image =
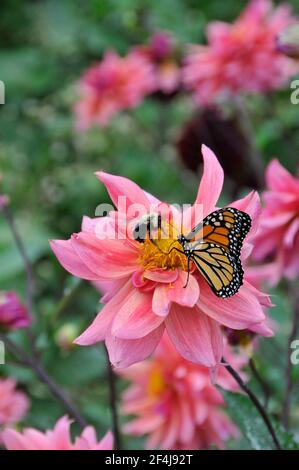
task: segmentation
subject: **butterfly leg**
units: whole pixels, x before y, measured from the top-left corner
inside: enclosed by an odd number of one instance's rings
[[[184,284],[183,288],[186,288],[188,284],[190,275],[190,257],[188,257],[187,272],[187,279],[185,285]]]

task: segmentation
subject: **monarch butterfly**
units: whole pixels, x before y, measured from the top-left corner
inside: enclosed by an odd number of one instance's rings
[[[187,268],[188,274],[186,283],[184,287],[187,287],[190,273],[190,264],[193,262],[212,290],[218,297],[225,298],[230,297],[237,293],[243,282],[243,270],[240,259],[240,254],[243,242],[251,227],[251,217],[246,213],[231,207],[227,207],[213,212],[206,217],[186,235],[181,234],[177,239],[182,247],[182,251],[176,247],[171,248],[167,254],[174,250],[184,254],[187,258],[188,263]],[[144,242],[147,232],[152,242],[155,243],[151,238],[150,233],[152,226],[154,229],[161,228],[161,214],[155,214],[152,216],[148,216],[137,225],[135,229],[136,233],[142,232],[142,236],[138,235],[135,239],[140,242]]]
[[[177,238],[188,260],[188,275],[186,285],[187,287],[190,270],[190,261],[193,261],[200,273],[217,296],[224,298],[230,297],[237,293],[243,282],[243,276],[244,272],[240,260],[240,254],[243,242],[251,227],[251,217],[246,213],[231,207],[228,207],[215,211],[208,216],[185,236],[182,234]],[[199,238],[196,238],[199,233]]]

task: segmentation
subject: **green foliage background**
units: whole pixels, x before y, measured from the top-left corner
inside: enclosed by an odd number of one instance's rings
[[[38,346],[47,369],[68,392],[89,421],[101,434],[110,426],[104,353],[101,346],[62,351],[57,344],[57,331],[68,323],[79,332],[91,321],[98,307],[98,295],[90,285],[76,282],[62,269],[49,249],[48,238],[67,238],[71,233],[79,230],[83,213],[92,216],[98,203],[108,201],[106,191],[93,174],[100,169],[130,177],[147,190],[170,202],[192,202],[200,177],[187,172],[178,160],[174,144],[182,124],[191,117],[193,110],[190,98],[183,96],[166,105],[150,97],[136,110],[118,115],[107,129],[94,129],[84,134],[75,133],[72,108],[76,98],[76,82],[84,69],[100,58],[106,49],[113,48],[125,54],[130,46],[145,42],[153,31],[163,28],[171,31],[180,43],[204,41],[204,27],[212,19],[232,21],[247,2],[232,0],[162,0],[89,0],[61,0],[34,1],[2,0],[1,5],[0,25],[1,37],[0,62],[0,79],[6,84],[6,104],[0,108],[0,170],[3,177],[3,191],[9,194],[18,225],[35,266],[37,280],[34,331],[38,338]],[[256,141],[265,163],[276,155],[285,166],[294,172],[299,159],[298,107],[290,105],[288,89],[271,96],[271,100],[258,97],[250,102]],[[286,294],[286,285],[273,292],[275,307],[270,315],[277,321],[279,332],[274,340],[260,340],[260,349],[256,356],[258,366],[271,388],[270,410],[279,422],[284,386],[283,374],[287,358],[286,339],[290,327],[291,303]],[[10,361],[0,369],[0,374],[11,374],[17,377],[32,398],[32,407],[24,424],[42,428],[50,427],[65,412],[31,372]],[[23,296],[25,291],[23,266],[4,221],[0,218],[0,289],[15,289]],[[299,421],[298,392],[299,366],[293,369],[296,381],[292,418],[292,430],[297,434]],[[249,420],[251,413],[242,397],[228,397],[229,412],[233,415],[237,406]],[[231,447],[254,448],[264,445],[245,437],[238,443],[232,443]],[[126,448],[142,447],[142,441],[125,438]],[[74,289],[73,297],[66,306],[61,308],[60,299]],[[19,333],[15,338],[27,346],[23,334]],[[249,426],[244,435],[255,433],[256,427]],[[258,384],[251,380],[252,386],[261,397]],[[298,1],[292,0],[293,8],[299,13]],[[271,446],[268,441],[263,448]]]

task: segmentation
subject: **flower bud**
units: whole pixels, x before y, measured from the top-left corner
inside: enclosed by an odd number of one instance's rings
[[[21,302],[19,298],[15,292],[9,291],[11,292],[0,292],[0,329],[7,331],[14,330],[22,328],[26,328],[30,326],[31,322],[31,318],[28,313],[27,309]]]

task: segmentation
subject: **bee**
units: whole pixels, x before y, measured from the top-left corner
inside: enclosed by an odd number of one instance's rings
[[[156,233],[160,231],[162,226],[162,219],[160,213],[152,213],[141,217],[133,231],[133,239],[140,243],[144,243],[147,237],[148,236],[151,241],[153,241]]]

